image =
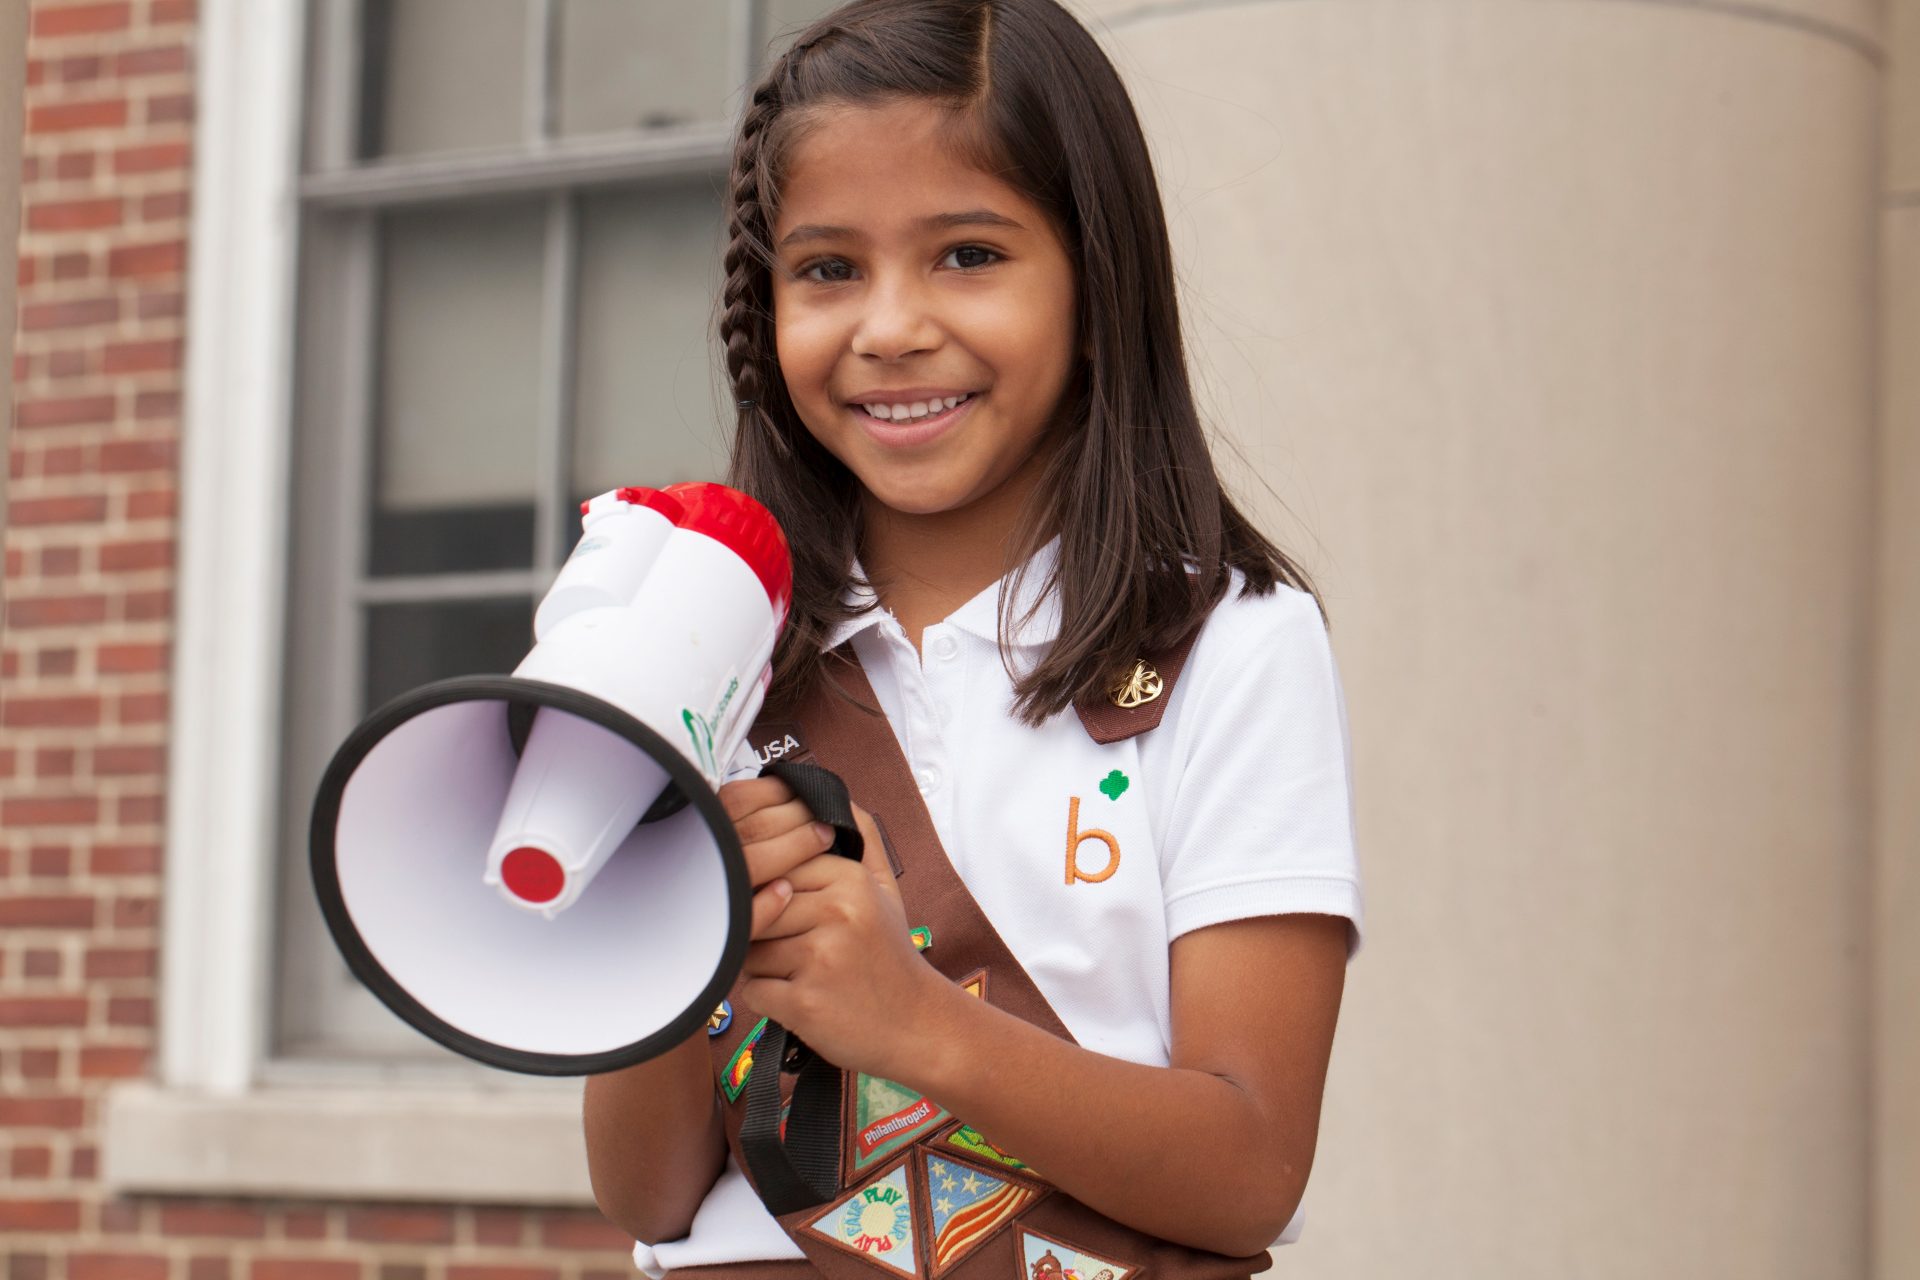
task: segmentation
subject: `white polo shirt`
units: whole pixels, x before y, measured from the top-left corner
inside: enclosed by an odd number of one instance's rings
[[[1081,1046],[1129,1061],[1165,1067],[1170,1055],[1169,944],[1186,932],[1237,919],[1292,913],[1332,914],[1352,921],[1350,954],[1359,947],[1362,901],[1354,839],[1350,744],[1340,680],[1322,619],[1311,595],[1283,586],[1267,597],[1241,597],[1237,580],[1197,638],[1158,728],[1109,746],[1094,742],[1071,707],[1034,729],[1012,715],[1013,690],[996,640],[1001,580],[923,633],[919,655],[892,614],[879,609],[844,624],[826,640],[829,649],[850,638],[922,793],[945,852],[998,932]],[[636,1248],[636,1263],[650,1275],[692,1265],[803,1256],[765,1210],[731,1158],[683,1240]],[[1057,602],[1050,596],[1008,649],[1016,669],[1027,669],[1059,632]],[[1030,564],[1014,622],[1044,582],[1057,548],[1049,543]],[[729,779],[758,773],[758,761],[745,749]],[[1298,1235],[1298,1213],[1281,1243]]]

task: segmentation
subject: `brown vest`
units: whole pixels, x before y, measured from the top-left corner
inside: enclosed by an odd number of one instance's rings
[[[793,1280],[814,1273],[836,1280],[1240,1280],[1267,1265],[1267,1255],[1237,1259],[1162,1242],[1111,1220],[1049,1185],[1045,1178],[932,1101],[890,1082],[844,1072],[839,1193],[820,1205],[778,1218],[809,1262],[701,1266],[701,1280]],[[948,860],[889,724],[822,687],[795,721],[756,724],[749,741],[785,745],[785,759],[811,760],[842,776],[854,803],[876,815],[910,920],[931,934],[924,958],[945,976],[992,1004],[1070,1041],[1072,1036],[984,914]],[[745,1170],[739,1139],[747,1078],[770,1065],[752,1061],[762,1017],[742,1004],[736,985],[725,1030],[710,1040],[730,1149]],[[1119,741],[1157,725],[1191,644],[1192,638],[1153,659],[1160,695],[1131,707],[1083,703],[1075,707],[1089,733],[1102,743]],[[844,662],[829,662],[827,678],[867,708],[879,705],[848,646]]]

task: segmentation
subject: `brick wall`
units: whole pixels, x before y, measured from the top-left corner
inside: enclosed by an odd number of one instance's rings
[[[31,11],[9,508],[4,532],[5,614],[0,639],[0,1244],[9,1280],[631,1280],[626,1240],[593,1212],[107,1197],[97,1183],[100,1093],[115,1081],[147,1075],[153,1064],[177,481],[193,108],[194,0],[36,0]]]

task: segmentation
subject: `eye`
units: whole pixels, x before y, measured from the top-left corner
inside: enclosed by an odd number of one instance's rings
[[[820,258],[801,266],[795,274],[800,278],[816,282],[829,284],[846,282],[852,278],[853,268],[845,260],[837,258]]]
[[[949,250],[942,260],[942,265],[965,271],[981,269],[1000,259],[1001,255],[993,250],[977,245],[962,245]]]

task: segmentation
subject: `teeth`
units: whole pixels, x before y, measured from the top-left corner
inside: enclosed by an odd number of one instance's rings
[[[870,415],[881,421],[915,421],[952,409],[970,398],[971,393],[918,402],[889,404],[879,403],[867,404],[860,406]]]

